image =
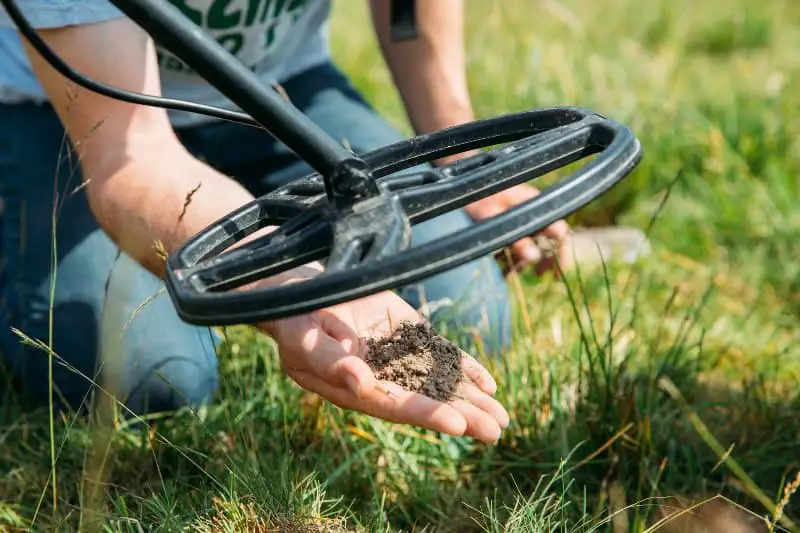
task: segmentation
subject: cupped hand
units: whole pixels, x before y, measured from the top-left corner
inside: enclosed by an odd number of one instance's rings
[[[478,221],[494,217],[510,209],[539,195],[540,191],[535,187],[528,184],[521,184],[472,203],[464,208],[473,220]],[[537,272],[542,273],[553,268],[555,264],[553,257],[540,248],[532,236],[527,236],[513,243],[509,248],[511,259],[508,269],[514,271],[519,271],[535,265]],[[567,265],[570,258],[566,244],[570,231],[569,225],[561,219],[542,230],[539,235],[555,241],[555,252],[561,265]]]
[[[487,443],[496,442],[509,422],[508,411],[493,397],[497,385],[487,370],[468,354],[462,353],[462,367],[467,378],[462,381],[457,392],[458,399],[443,403],[387,382],[378,382],[364,358],[364,339],[391,335],[393,328],[404,322],[420,322],[424,319],[407,303],[392,292],[382,292],[371,296],[304,315],[262,324],[262,328],[277,341],[282,364],[289,376],[304,389],[317,394],[338,406],[396,423],[409,424],[456,436],[468,436]]]

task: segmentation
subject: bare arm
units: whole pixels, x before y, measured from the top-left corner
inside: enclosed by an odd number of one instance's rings
[[[417,2],[417,21],[419,36],[414,41],[392,42],[390,32],[390,21],[389,0],[370,0],[373,23],[382,53],[403,101],[410,121],[418,135],[475,120],[466,79],[463,16],[463,0],[426,0]]]
[[[475,120],[467,83],[464,32],[464,0],[419,0],[416,4],[419,37],[414,40],[402,42],[391,41],[389,0],[370,0],[373,22],[382,53],[403,101],[410,121],[417,134],[423,134]],[[528,184],[522,184],[466,205],[465,210],[475,221],[490,218],[539,194],[539,190]],[[540,261],[542,255],[532,239],[525,237],[511,246],[514,263],[520,268]],[[566,238],[569,228],[565,221],[558,221],[541,232],[561,242]],[[438,160],[438,164],[445,164],[476,152],[470,151]],[[563,254],[566,258],[566,248],[562,247]]]
[[[175,136],[165,110],[126,103],[104,97],[75,85],[53,70],[34,50],[27,48],[34,71],[46,91],[79,155],[90,206],[100,225],[123,250],[156,275],[163,276],[165,266],[154,249],[154,243],[161,240],[168,253],[210,223],[252,199],[251,195],[237,183],[191,156]],[[154,46],[148,35],[126,18],[109,22],[41,31],[40,35],[67,63],[80,72],[109,85],[151,95],[160,95],[160,82]],[[184,204],[191,193],[191,201],[183,214]]]
[[[29,51],[35,70],[80,155],[90,205],[102,228],[127,252],[155,274],[163,276],[163,264],[153,249],[153,241],[161,240],[169,252],[206,225],[251,199],[250,195],[236,183],[193,158],[175,137],[165,111],[115,101],[69,85],[34,53]],[[388,291],[352,302],[258,326],[276,340],[284,369],[301,386],[343,407],[397,422],[410,423],[455,435],[465,434],[493,443],[508,423],[508,413],[492,398],[496,385],[486,370],[465,354],[464,365],[471,377],[469,385],[465,381],[463,396],[474,401],[448,405],[399,389],[389,397],[376,388],[373,373],[358,351],[365,335],[389,335],[392,323],[422,320],[416,312],[396,295]],[[42,35],[60,56],[76,69],[110,85],[158,96],[160,84],[152,41],[127,19],[108,23],[43,31]],[[187,195],[198,187],[184,216],[180,218]]]

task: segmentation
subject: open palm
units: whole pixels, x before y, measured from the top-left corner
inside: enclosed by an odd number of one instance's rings
[[[282,364],[292,379],[305,389],[315,393],[339,406],[393,422],[410,424],[453,435],[466,435],[485,442],[496,442],[509,420],[507,411],[492,396],[496,390],[496,384],[486,369],[465,352],[462,356],[462,367],[468,379],[462,381],[457,391],[459,399],[443,403],[417,393],[405,390],[392,383],[377,383],[372,371],[364,359],[363,339],[390,335],[392,327],[404,322],[422,322],[423,318],[403,300],[391,292],[383,292],[355,301],[342,304],[301,316],[284,319],[271,323],[266,328],[278,344]]]

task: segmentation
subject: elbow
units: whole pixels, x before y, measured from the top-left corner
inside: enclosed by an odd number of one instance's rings
[[[137,175],[142,175],[139,169],[140,165],[136,160],[131,159],[124,162],[101,165],[97,163],[82,165],[82,170],[84,177],[83,185],[90,210],[102,230],[116,243],[126,250],[124,241],[125,211],[127,205],[136,205],[142,203],[141,192],[137,192],[135,184]]]
[[[101,227],[114,240],[120,244],[124,230],[121,226],[131,221],[125,215],[135,206],[143,206],[152,191],[152,182],[167,167],[180,167],[181,160],[193,159],[176,137],[151,136],[140,140],[130,139],[117,143],[102,142],[93,146],[88,142],[79,153],[84,181],[83,185],[90,209]]]

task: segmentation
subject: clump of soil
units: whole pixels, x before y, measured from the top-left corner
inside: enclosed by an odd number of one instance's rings
[[[455,398],[458,385],[466,378],[463,373],[461,362],[462,354],[458,347],[443,337],[437,334],[429,324],[407,322],[400,325],[390,336],[377,339],[366,339],[366,360],[378,380],[393,382],[407,390],[425,395],[436,400],[445,402]]]

